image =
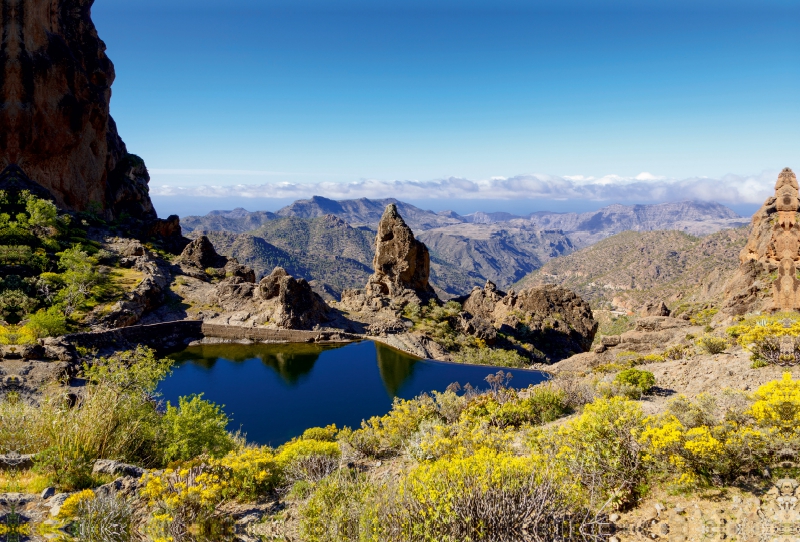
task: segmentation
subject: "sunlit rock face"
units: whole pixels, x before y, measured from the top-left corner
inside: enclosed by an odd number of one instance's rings
[[[91,19],[92,0],[0,0],[0,166],[0,171],[15,164],[31,179],[49,191],[61,207],[77,211],[93,210],[111,218],[124,214],[140,218],[156,218],[148,192],[149,176],[142,160],[129,154],[109,113],[111,86],[115,77],[114,66],[105,53],[106,48]]]
[[[775,187],[775,195],[770,197],[753,217],[748,243],[740,255],[741,268],[728,287],[729,307],[751,310],[757,307],[757,292],[765,290],[763,282],[771,282],[771,299],[765,302],[763,308],[774,311],[785,311],[800,310],[800,281],[797,276],[800,259],[800,226],[798,222],[800,203],[796,176],[791,169],[785,168],[779,175]]]

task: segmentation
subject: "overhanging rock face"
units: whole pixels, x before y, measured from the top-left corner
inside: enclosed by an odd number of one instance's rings
[[[99,37],[90,16],[93,0],[0,0],[0,165],[0,170],[16,166],[50,193],[60,207],[77,211],[95,210],[111,219],[124,213],[137,218],[152,219],[156,217],[148,192],[149,176],[142,160],[129,154],[109,113],[111,86],[115,77],[114,66],[105,53],[105,45]]]

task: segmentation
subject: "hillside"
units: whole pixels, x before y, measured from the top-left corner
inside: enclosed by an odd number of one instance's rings
[[[517,287],[545,284],[558,284],[574,290],[597,307],[612,305],[619,308],[635,310],[647,302],[664,301],[671,309],[683,303],[703,302],[712,300],[718,296],[730,276],[739,266],[738,256],[747,241],[748,228],[727,229],[702,238],[677,231],[623,232],[561,258],[553,259],[517,283]]]
[[[202,234],[206,235],[220,254],[230,257],[234,257],[241,263],[253,268],[258,278],[268,274],[277,266],[283,267],[291,275],[314,281],[315,290],[327,299],[338,298],[343,288],[362,287],[371,272],[371,268],[355,260],[331,254],[306,254],[301,251],[287,251],[270,244],[262,238],[248,234],[237,234],[226,232],[204,232],[197,230],[191,235],[196,236]]]
[[[338,299],[344,288],[362,288],[372,272],[375,232],[366,228],[355,228],[337,217],[329,215],[318,218],[306,219],[293,217],[277,218],[248,233],[195,230],[189,236],[207,235],[221,255],[236,257],[239,262],[252,267],[259,277],[270,273],[275,266],[284,267],[290,274],[304,278],[311,282],[316,291],[328,299]],[[486,279],[434,256],[431,262],[431,280],[438,294],[445,298],[464,294],[476,285],[482,285]]]
[[[569,238],[560,231],[544,231],[525,225],[493,224],[462,224],[428,230],[420,233],[416,236],[427,245],[433,256],[442,261],[449,262],[483,281],[489,279],[502,288],[506,288],[532,271],[539,268],[545,262],[551,258],[570,253],[575,250]]]
[[[274,213],[263,211],[250,212],[242,208],[237,208],[230,211],[213,211],[203,216],[187,216],[181,218],[181,224],[184,234],[189,233],[195,230],[214,231],[224,231],[242,233],[256,229],[270,221],[279,218]]]

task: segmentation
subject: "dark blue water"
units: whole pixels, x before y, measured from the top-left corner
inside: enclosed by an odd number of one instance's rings
[[[160,390],[166,400],[177,404],[178,397],[202,392],[205,399],[224,405],[226,413],[232,418],[230,429],[242,429],[250,442],[278,445],[300,434],[306,428],[334,423],[340,426],[358,427],[363,419],[389,412],[394,397],[412,398],[424,392],[445,390],[450,383],[469,384],[477,388],[487,388],[486,376],[496,373],[497,367],[463,365],[421,360],[377,343],[366,341],[342,346],[328,346],[303,344],[255,345],[223,344],[190,347],[173,356],[177,363],[173,374],[161,383]],[[522,388],[542,381],[546,378],[540,372],[509,369],[513,376],[510,386]]]

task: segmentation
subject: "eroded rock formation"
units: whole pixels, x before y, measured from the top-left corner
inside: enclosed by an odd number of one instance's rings
[[[730,312],[742,313],[759,308],[775,311],[785,311],[800,310],[800,282],[797,277],[800,254],[800,225],[798,221],[800,201],[796,176],[791,169],[786,168],[779,174],[775,187],[775,195],[770,197],[753,217],[748,242],[740,255],[740,269],[728,285],[726,293],[728,299],[726,307]],[[771,301],[764,300],[770,282]]]
[[[219,255],[210,241],[206,236],[200,236],[185,246],[182,252],[175,261],[182,273],[203,280],[209,280],[213,278],[239,278],[248,283],[255,283],[255,272],[250,268],[241,264],[234,258],[229,258]]]
[[[513,336],[519,341],[531,344],[541,351],[552,361],[589,350],[598,328],[589,304],[573,292],[561,287],[550,285],[526,289],[519,292],[510,291],[506,293],[498,290],[493,283],[488,282],[483,289],[477,287],[465,298],[461,300],[464,311],[472,315],[477,322],[487,321],[502,333]]]
[[[427,247],[421,242],[415,239],[413,232],[400,215],[395,204],[391,203],[386,208],[380,221],[376,238],[376,248],[373,264],[374,271],[363,290],[345,290],[342,295],[342,303],[354,309],[370,309],[377,310],[386,306],[401,308],[409,303],[424,304],[433,299],[438,299],[429,281],[430,271],[430,257]]]
[[[0,169],[17,166],[49,192],[62,208],[79,211],[99,210],[108,218],[118,217],[124,213],[137,218],[155,219],[156,215],[148,194],[149,176],[142,160],[129,154],[109,113],[111,86],[115,77],[114,66],[105,53],[106,46],[99,37],[90,15],[93,0],[1,0],[0,5],[0,128]]]

